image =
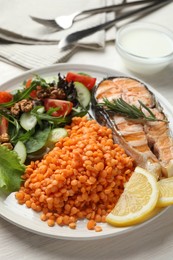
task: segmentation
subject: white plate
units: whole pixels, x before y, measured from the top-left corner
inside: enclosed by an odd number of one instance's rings
[[[86,227],[86,221],[79,221],[76,230],[73,230],[68,227],[61,227],[57,225],[54,227],[48,227],[46,222],[40,221],[39,214],[29,209],[24,205],[19,205],[16,200],[13,193],[6,197],[2,195],[0,197],[0,216],[12,223],[22,228],[35,233],[42,235],[60,239],[79,240],[96,239],[120,235],[120,234],[134,231],[135,229],[143,226],[162,214],[168,209],[166,208],[160,211],[151,219],[141,224],[134,226],[123,228],[113,227],[105,223],[101,224],[103,231],[101,232],[89,231]],[[84,72],[96,77],[98,82],[107,77],[112,76],[119,76],[124,74],[114,70],[102,67],[88,65],[74,64],[61,64],[35,70],[31,70],[7,82],[1,86],[1,90],[12,90],[18,88],[23,81],[32,77],[37,74],[43,77],[55,76],[60,72],[63,76],[69,71]],[[154,93],[162,105],[169,119],[173,116],[173,109],[166,99],[162,96],[155,90],[152,87],[148,86],[150,90]],[[173,125],[171,125],[171,129],[173,129]]]

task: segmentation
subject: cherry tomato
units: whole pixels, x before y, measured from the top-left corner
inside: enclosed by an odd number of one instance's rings
[[[25,86],[27,87],[25,88],[29,88],[31,84],[32,80],[33,79],[28,79],[26,82]]]
[[[94,87],[96,80],[96,78],[93,78],[89,76],[81,74],[79,74],[72,72],[68,72],[66,76],[66,80],[69,82],[73,81],[74,83],[75,81],[78,82],[82,83],[85,86],[90,90]]]
[[[30,94],[30,95],[34,100],[37,96],[36,93],[38,92],[36,90],[32,90]],[[32,80],[33,79],[29,79],[29,81],[28,79],[25,86],[27,87],[25,88],[29,88],[31,84]]]
[[[8,122],[6,118],[5,117],[1,117],[3,118],[0,118],[0,135],[4,134],[8,132]]]
[[[8,120],[6,118],[2,116],[0,119],[0,135],[4,134],[8,132]],[[13,95],[8,92],[2,91],[0,93],[0,104],[9,102],[13,99]]]
[[[0,104],[9,102],[10,101],[13,99],[13,95],[8,92],[2,91],[0,93]]]
[[[67,115],[71,112],[73,105],[73,103],[69,101],[60,100],[54,99],[44,99],[44,105],[47,112],[50,108],[58,108],[56,107],[60,108],[60,109],[52,113],[52,117],[53,116],[57,117]]]

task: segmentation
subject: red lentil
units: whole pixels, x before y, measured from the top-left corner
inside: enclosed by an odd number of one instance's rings
[[[100,226],[95,226],[95,228],[94,228],[96,232],[101,232],[102,231],[102,227]]]
[[[96,226],[96,222],[93,220],[89,220],[87,224],[87,228],[90,230],[94,230],[95,226]]]

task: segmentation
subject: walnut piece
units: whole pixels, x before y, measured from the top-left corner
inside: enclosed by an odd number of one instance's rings
[[[1,145],[6,147],[11,150],[13,150],[13,147],[11,143],[5,143],[1,144]]]
[[[20,102],[16,103],[11,107],[11,113],[15,116],[19,115],[20,111],[20,107],[19,103]]]
[[[61,89],[55,89],[53,90],[52,90],[50,94],[50,98],[55,99],[61,99],[61,100],[65,99],[66,96],[63,90]]]
[[[14,104],[11,108],[11,113],[15,116],[20,115],[18,114],[22,111],[23,112],[30,112],[32,110],[33,106],[33,102],[30,100],[24,99]]]
[[[50,98],[53,99],[60,99],[62,100],[66,98],[66,95],[64,91],[62,91],[64,90],[59,88],[53,87],[51,87],[47,89],[42,89],[36,92],[38,93],[36,94],[38,99]]]
[[[0,143],[4,143],[9,141],[10,139],[8,134],[6,133],[2,134],[0,136]]]
[[[48,98],[50,94],[48,90],[42,89],[36,92],[36,94],[38,99],[41,99]]]
[[[30,112],[32,110],[33,106],[33,102],[30,100],[24,99],[19,102],[20,108],[22,112]]]

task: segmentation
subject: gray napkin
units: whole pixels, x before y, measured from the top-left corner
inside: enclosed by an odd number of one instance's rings
[[[5,59],[12,63],[17,64],[27,69],[47,66],[59,62],[64,62],[68,60],[70,56],[74,54],[78,49],[76,46],[66,51],[59,50],[57,45],[60,39],[67,35],[67,34],[103,23],[109,19],[113,19],[115,14],[113,12],[108,14],[103,13],[87,17],[86,19],[80,19],[80,21],[75,22],[73,27],[67,30],[62,30],[58,31],[54,29],[46,27],[33,21],[29,16],[30,15],[45,18],[53,18],[59,15],[71,13],[77,10],[89,9],[94,7],[103,6],[110,4],[122,2],[119,0],[94,0],[96,1],[88,0],[75,0],[71,1],[67,0],[36,0],[16,0],[10,1],[0,0],[1,11],[0,12],[0,59]],[[78,42],[78,46],[88,48],[93,48],[97,50],[104,48],[106,40],[114,39],[115,33],[115,29],[111,29],[106,34],[104,30],[99,31],[88,37],[86,37]]]

